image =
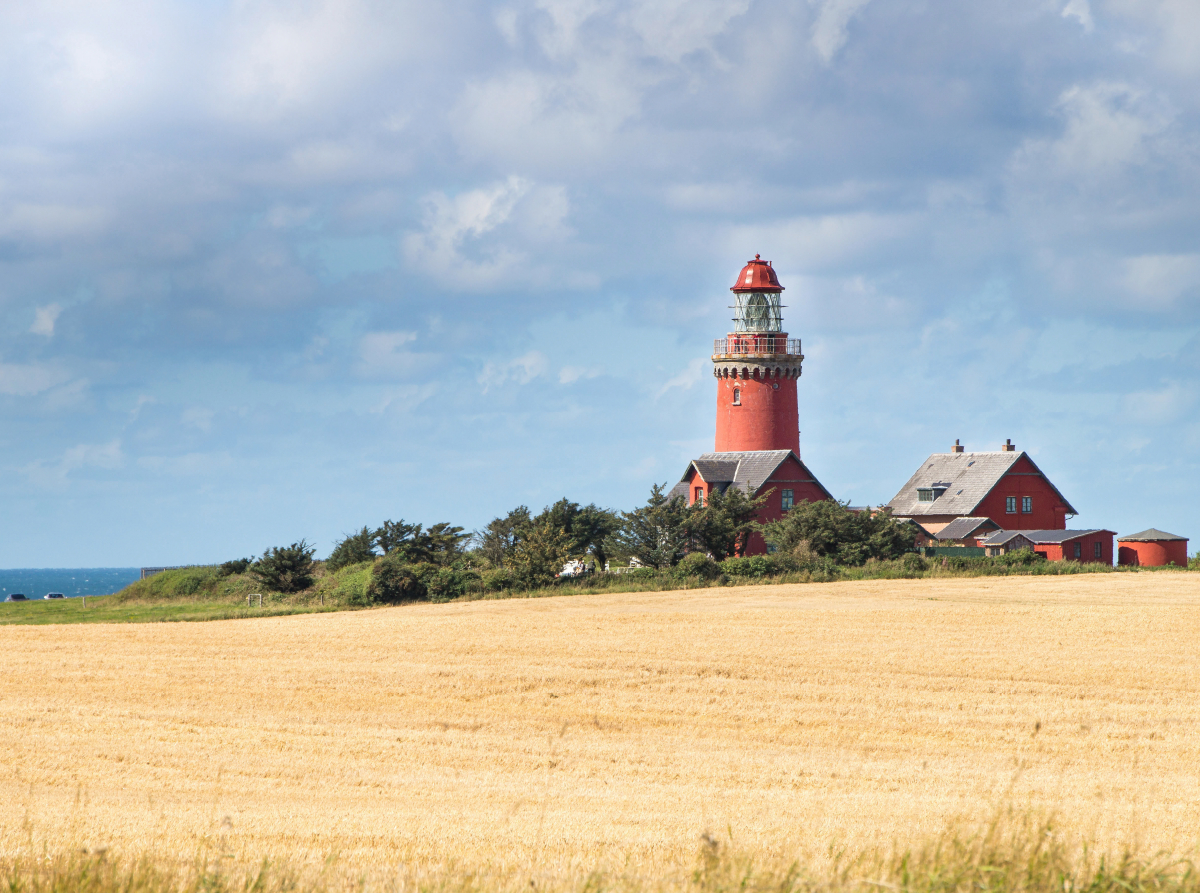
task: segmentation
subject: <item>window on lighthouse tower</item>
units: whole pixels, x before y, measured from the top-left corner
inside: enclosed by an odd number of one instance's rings
[[[733,392],[733,405],[741,405],[741,393],[740,388],[735,388]]]

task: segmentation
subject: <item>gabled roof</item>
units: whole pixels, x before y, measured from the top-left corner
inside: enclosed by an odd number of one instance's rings
[[[982,546],[1003,546],[1018,538],[1031,542],[1026,535],[1030,531],[1013,531],[999,530],[992,534],[982,541]]]
[[[1168,533],[1154,528],[1150,528],[1142,532],[1117,538],[1119,542],[1150,542],[1173,541],[1182,541],[1187,542],[1189,538]]]
[[[984,546],[1002,545],[1014,536],[1019,535],[1024,537],[1036,545],[1053,544],[1060,544],[1089,535],[1100,534],[1116,535],[1113,531],[1097,529],[1087,530],[1037,530],[999,531],[983,541]]]
[[[704,454],[690,462],[680,481],[670,492],[670,496],[680,495],[687,496],[687,480],[693,469],[707,483],[723,491],[730,486],[734,486],[752,495],[761,487],[790,456],[796,461],[810,482],[816,484],[829,498],[833,498],[794,452],[789,450],[714,452]]]
[[[958,540],[976,534],[980,527],[988,526],[992,529],[999,529],[999,525],[987,517],[965,517],[956,519],[945,526],[935,535],[938,540]]]
[[[1006,473],[1024,457],[1056,493],[1069,514],[1078,514],[1025,451],[995,451],[989,452],[937,453],[930,456],[888,504],[895,515],[911,516],[932,515],[970,516]],[[918,489],[946,487],[945,492],[930,502],[919,501]]]

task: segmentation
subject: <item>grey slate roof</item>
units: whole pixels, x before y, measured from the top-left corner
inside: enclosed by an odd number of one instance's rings
[[[1119,542],[1145,542],[1168,541],[1188,541],[1187,537],[1180,536],[1168,533],[1154,528],[1150,528],[1142,532],[1117,538]]]
[[[833,498],[798,457],[790,450],[715,452],[703,454],[691,462],[680,480],[670,492],[669,496],[688,495],[687,476],[693,467],[702,479],[722,491],[732,485],[753,495],[763,484],[790,455],[794,457],[810,480],[823,490],[828,497]]]
[[[995,529],[1000,529],[998,525],[988,517],[965,517],[956,519],[945,526],[935,535],[938,540],[958,540],[973,535],[981,526],[988,525]]]
[[[1009,540],[1000,537],[1023,536],[1035,544],[1059,544],[1088,535],[1099,534],[1106,534],[1115,535],[1113,531],[1097,529],[1087,530],[1034,530],[1000,531],[983,541],[985,546],[1002,545]]]
[[[992,534],[982,541],[982,546],[1003,546],[1015,539],[1020,538],[1029,539],[1026,535],[1031,531],[1013,531],[999,530]]]
[[[970,516],[1006,473],[1024,456],[1039,473],[1040,470],[1025,451],[996,451],[988,452],[937,453],[930,456],[888,504],[895,516],[945,515]],[[946,492],[931,502],[921,502],[918,498],[918,489],[936,486],[946,486]],[[1050,483],[1070,515],[1077,513],[1052,483]]]

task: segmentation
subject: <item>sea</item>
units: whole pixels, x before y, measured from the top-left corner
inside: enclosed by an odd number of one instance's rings
[[[141,568],[36,568],[32,569],[0,569],[0,602],[11,593],[22,593],[30,599],[39,599],[51,592],[59,592],[69,597],[111,594],[141,578]]]

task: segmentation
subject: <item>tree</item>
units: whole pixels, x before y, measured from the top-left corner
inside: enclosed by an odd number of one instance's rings
[[[220,565],[219,572],[221,576],[228,576],[246,573],[246,572],[254,560],[250,558],[240,558],[224,562]]]
[[[375,537],[375,532],[364,526],[359,532],[347,535],[337,543],[326,561],[327,570],[335,571],[343,567],[375,560],[376,554],[374,547]]]
[[[408,524],[402,520],[395,522],[388,520],[374,532],[374,541],[386,555],[396,554],[406,563],[432,563],[445,566],[451,564],[462,554],[463,544],[469,537],[461,527],[452,526],[447,522],[436,523],[426,531],[421,524]]]
[[[764,538],[780,551],[791,553],[804,546],[819,556],[832,558],[842,564],[860,565],[870,558],[894,560],[913,548],[915,537],[911,526],[892,517],[889,510],[869,511],[850,511],[846,504],[830,500],[798,503],[780,520],[764,525]]]
[[[602,568],[607,560],[605,543],[621,524],[616,513],[591,504],[583,506],[563,498],[547,508],[532,521],[535,525],[546,522],[566,532],[571,540],[568,558],[583,557],[590,552]]]
[[[518,542],[522,539],[531,523],[529,508],[523,505],[511,511],[504,517],[494,519],[481,531],[476,531],[474,538],[480,553],[493,567],[503,567],[512,554]]]
[[[515,576],[527,587],[545,586],[551,584],[559,573],[570,554],[573,542],[570,534],[547,519],[529,526],[506,560],[505,566],[513,571]]]
[[[646,505],[631,512],[620,512],[620,527],[610,536],[609,549],[637,559],[644,566],[662,569],[672,567],[683,558],[689,537],[687,524],[688,510],[683,497],[668,498],[664,493],[665,485],[654,484]]]
[[[249,568],[249,572],[256,578],[263,587],[277,592],[288,593],[302,591],[313,584],[313,555],[316,549],[303,540],[285,547],[271,547]]]
[[[423,579],[424,566],[408,564],[398,550],[394,550],[377,559],[371,571],[371,578],[367,588],[367,595],[370,601],[389,603],[423,600],[427,598],[427,588]]]
[[[422,528],[421,524],[411,525],[401,520],[397,522],[389,520],[385,521],[382,526],[374,531],[374,542],[383,554],[387,555],[400,550],[411,549],[414,545],[415,536],[421,532]]]
[[[687,525],[694,547],[701,551],[709,552],[715,560],[720,561],[735,555],[744,555],[750,535],[760,527],[754,519],[759,509],[769,495],[765,493],[752,499],[743,489],[730,485],[724,492],[713,490],[705,501],[696,501],[690,509]]]

